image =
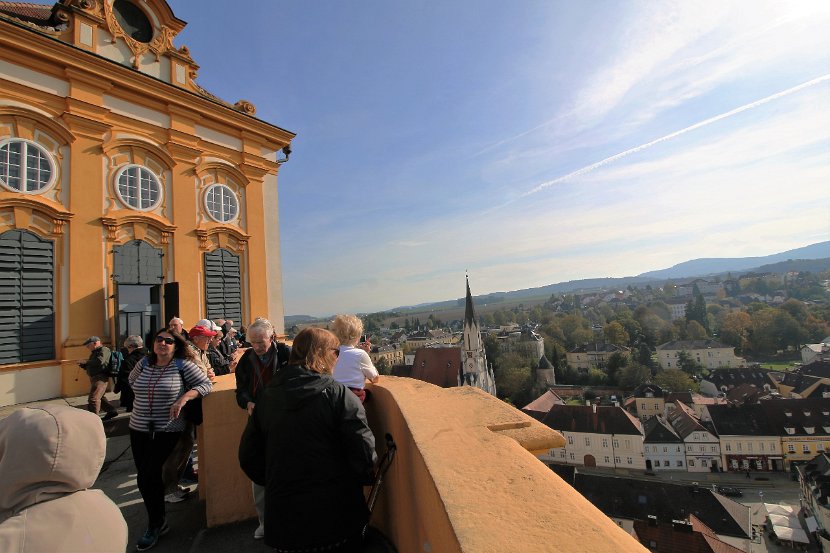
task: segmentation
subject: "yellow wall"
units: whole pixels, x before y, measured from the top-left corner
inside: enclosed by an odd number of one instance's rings
[[[256,108],[242,101],[235,106],[207,97],[193,81],[198,67],[187,52],[163,41],[148,46],[129,42],[129,48],[145,48],[134,71],[121,60],[104,58],[121,55],[125,39],[115,26],[116,47],[108,40],[82,45],[80,27],[103,17],[105,29],[116,24],[105,17],[101,3],[90,3],[81,9],[65,10],[70,30],[46,36],[31,26],[11,24],[0,16],[0,138],[24,138],[44,147],[55,159],[59,177],[53,188],[41,194],[23,194],[0,187],[0,233],[15,229],[28,230],[55,243],[55,357],[52,372],[44,373],[42,362],[0,366],[0,388],[19,391],[0,396],[0,405],[54,397],[56,388],[64,396],[86,393],[89,384],[82,378],[76,381],[77,361],[89,355],[82,343],[90,335],[99,335],[110,345],[117,330],[112,248],[138,238],[163,251],[164,282],[179,282],[179,313],[162,313],[162,322],[178,314],[188,327],[205,315],[204,254],[221,247],[239,256],[242,285],[242,325],[260,316],[277,319],[277,327],[282,327],[282,291],[279,264],[265,242],[266,228],[278,224],[273,194],[265,195],[264,185],[276,186],[277,154],[295,135],[251,116]],[[163,192],[163,204],[147,212],[134,210],[123,204],[116,195],[115,174],[127,162],[151,167],[159,178]],[[208,184],[228,183],[240,199],[240,218],[228,223],[217,223],[204,214],[203,199]],[[162,0],[150,0],[144,8],[154,10],[171,38],[183,27]],[[48,375],[40,390],[33,390],[28,379],[18,373],[35,369]],[[87,54],[84,50],[96,51],[104,57]],[[178,83],[170,71],[185,79]],[[186,69],[175,73],[176,64]]]

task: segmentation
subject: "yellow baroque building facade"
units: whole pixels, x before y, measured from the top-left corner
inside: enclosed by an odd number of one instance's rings
[[[85,394],[89,384],[76,362],[89,354],[82,344],[89,335],[101,336],[106,345],[120,345],[128,334],[149,335],[176,315],[189,326],[201,318],[229,318],[244,324],[261,315],[272,319],[282,333],[283,309],[278,220],[277,174],[294,134],[255,117],[255,107],[248,102],[226,103],[195,84],[198,67],[186,47],[173,47],[173,39],[185,26],[164,0],[60,0],[52,6],[0,1],[0,327],[0,406],[54,397]]]

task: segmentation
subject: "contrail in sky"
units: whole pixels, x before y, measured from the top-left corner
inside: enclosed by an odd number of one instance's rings
[[[608,164],[651,147],[662,142],[672,139],[689,132],[762,105],[821,83],[830,80],[830,74],[825,75],[734,109],[707,119],[649,142],[614,155],[555,179],[542,183],[518,197],[522,198],[531,195],[557,184],[578,176],[584,175]]]

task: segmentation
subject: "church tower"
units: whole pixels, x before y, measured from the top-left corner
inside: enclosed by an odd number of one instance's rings
[[[466,300],[465,317],[463,331],[463,342],[461,350],[462,360],[462,365],[459,384],[477,387],[495,396],[496,388],[492,369],[488,366],[478,321],[475,315],[468,277],[466,277]]]

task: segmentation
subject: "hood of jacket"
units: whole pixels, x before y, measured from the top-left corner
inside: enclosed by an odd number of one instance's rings
[[[106,450],[106,440],[101,419],[93,413],[65,405],[47,405],[34,408],[22,408],[0,422],[0,521],[33,505],[88,488],[94,483],[104,462]]]
[[[269,395],[273,394],[285,409],[292,410],[299,408],[312,399],[320,395],[335,380],[329,375],[325,375],[314,372],[301,365],[286,365],[279,370],[269,383],[266,389]]]

